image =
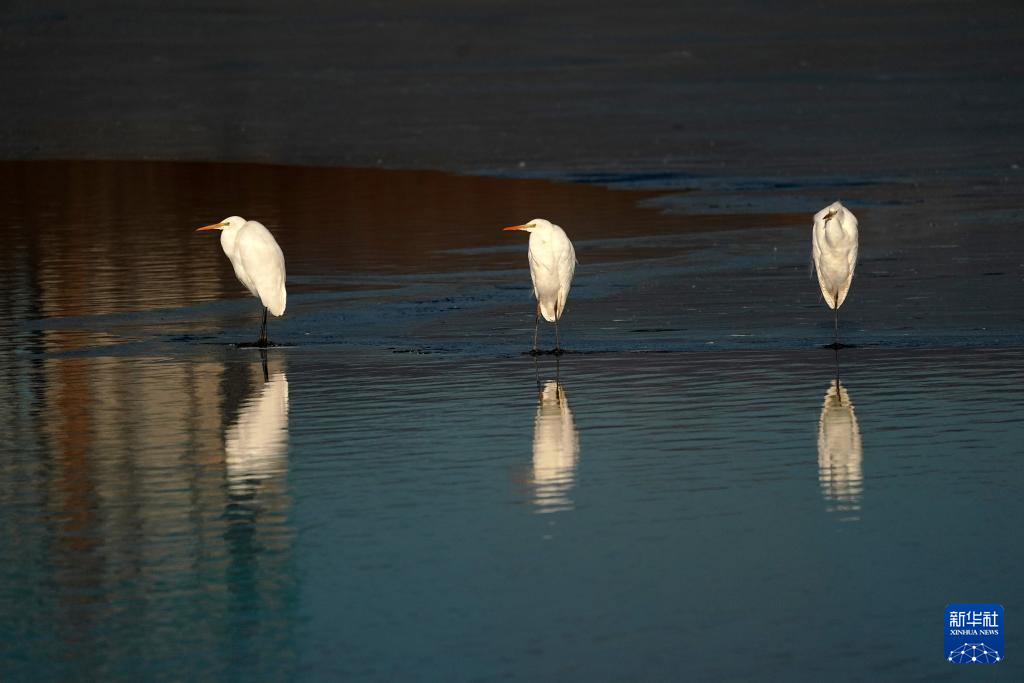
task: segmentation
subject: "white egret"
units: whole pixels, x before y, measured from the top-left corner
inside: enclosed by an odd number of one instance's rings
[[[851,211],[837,201],[815,214],[812,236],[812,248],[813,264],[821,291],[827,305],[835,311],[834,336],[834,347],[839,349],[838,330],[838,310],[846,298],[853,278],[858,252],[858,220]]]
[[[530,233],[528,256],[534,293],[537,303],[532,354],[538,354],[537,341],[540,316],[555,324],[556,338],[555,355],[561,355],[558,323],[564,311],[577,261],[573,245],[562,228],[538,217],[525,224],[507,227],[503,230],[522,230]]]
[[[249,221],[237,216],[231,216],[218,223],[200,227],[195,231],[221,230],[220,243],[232,265],[237,278],[251,294],[259,299],[264,307],[260,335],[256,345],[262,347],[268,346],[266,331],[268,311],[278,318],[285,312],[287,296],[285,286],[286,273],[283,253],[270,231],[258,221]]]

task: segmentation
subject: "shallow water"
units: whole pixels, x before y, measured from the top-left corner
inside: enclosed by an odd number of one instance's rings
[[[1022,352],[849,351],[843,354],[843,406],[827,398],[835,375],[830,352],[615,354],[548,359],[471,360],[302,348],[270,350],[265,376],[258,352],[216,348],[175,358],[146,356],[50,358],[28,364],[9,388],[21,394],[16,413],[4,419],[2,584],[4,669],[15,678],[237,677],[402,680],[425,675],[447,678],[669,679],[682,669],[698,676],[749,678],[784,670],[789,678],[936,677],[946,672],[936,628],[943,606],[963,593],[999,600],[1008,611],[1022,600],[1017,544],[993,542],[990,535],[1022,515],[1020,438]],[[696,657],[695,641],[744,654],[736,657]]]
[[[714,221],[635,207],[655,195],[533,180],[480,180],[449,176],[154,164],[38,166],[3,165],[7,186],[37,189],[4,195],[6,222],[0,431],[0,679],[160,680],[198,678],[288,680],[677,680],[682,671],[697,679],[935,679],[955,675],[940,656],[942,607],[956,600],[996,601],[1012,615],[1022,603],[1020,548],[1002,532],[1023,516],[1021,450],[1024,366],[1018,319],[997,307],[939,306],[932,320],[915,321],[887,310],[912,305],[903,288],[924,278],[957,302],[983,300],[992,245],[971,231],[973,249],[957,251],[961,284],[943,282],[935,258],[893,249],[883,276],[877,244],[898,244],[901,235],[863,231],[875,237],[851,296],[844,333],[857,345],[835,357],[825,349],[832,325],[804,268],[806,227],[792,213],[728,214]],[[246,207],[299,206],[303,219],[276,227],[291,269],[289,311],[269,329],[284,346],[261,352],[232,346],[256,334],[256,306],[242,295],[216,242],[190,229],[218,218],[201,190],[219,178],[228,189],[255,188]],[[524,245],[497,229],[550,210],[579,228],[580,277],[566,319],[568,353],[559,360],[521,355],[532,330]],[[455,222],[439,220],[474,191],[491,198]],[[906,209],[866,208],[877,226]],[[406,199],[381,206],[380,192],[407,187]],[[625,231],[650,249],[615,242]],[[1012,650],[1001,675],[1017,674]]]

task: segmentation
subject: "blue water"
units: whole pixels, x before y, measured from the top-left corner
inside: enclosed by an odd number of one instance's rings
[[[188,165],[47,165],[0,169],[36,195],[4,194],[0,357],[0,681],[311,680],[927,680],[963,678],[943,652],[944,605],[955,601],[999,602],[1007,614],[1006,659],[987,675],[1019,680],[1022,552],[1012,533],[1023,516],[1024,356],[1016,294],[1020,243],[1000,240],[1015,224],[963,209],[960,226],[938,224],[931,249],[911,248],[929,227],[906,222],[906,208],[863,210],[864,263],[843,313],[844,351],[826,351],[832,323],[806,271],[807,227],[779,214],[698,220],[636,209],[633,195],[586,186],[424,175],[425,217],[378,201],[389,174]],[[284,344],[265,353],[233,345],[256,337],[259,310],[241,292],[217,244],[191,229],[224,216],[188,179],[222,176],[229,187],[278,188],[280,205],[300,207],[301,222],[272,221],[289,263],[289,310],[270,324],[270,337]],[[580,265],[563,330],[565,357],[523,355],[533,330],[523,241],[502,241],[501,222],[487,201],[454,226],[440,221],[468,190],[520,196],[568,215],[565,226],[581,225]],[[347,188],[345,222],[333,218],[335,179]]]
[[[953,676],[941,654],[940,622],[946,603],[966,598],[999,601],[1011,616],[1024,597],[1017,581],[1021,553],[1006,533],[1020,516],[1023,351],[846,351],[840,360],[846,410],[822,416],[834,372],[831,352],[619,354],[533,360],[528,357],[486,360],[293,348],[269,351],[266,378],[256,351],[212,348],[176,357],[77,357],[33,363],[19,380],[19,414],[4,417],[1,605],[4,680],[77,679],[401,680],[674,679],[681,672],[700,678],[748,679],[782,673],[793,679]]]

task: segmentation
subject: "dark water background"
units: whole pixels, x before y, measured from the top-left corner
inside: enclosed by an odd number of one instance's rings
[[[0,469],[0,668],[4,679],[151,680],[193,678],[285,680],[674,680],[678,678],[937,679],[957,677],[941,652],[942,607],[955,600],[998,600],[1011,616],[1023,602],[1013,525],[1021,518],[1022,352],[1019,306],[1021,247],[994,191],[954,211],[884,203],[861,191],[862,263],[844,314],[838,397],[829,313],[807,271],[810,205],[821,188],[787,189],[783,212],[740,211],[735,193],[715,211],[694,211],[694,198],[717,190],[647,191],[644,178],[620,178],[612,191],[596,184],[464,177],[432,173],[191,164],[44,162],[2,165],[5,240]],[[271,320],[270,337],[286,345],[261,353],[232,346],[256,336],[258,307],[238,286],[215,239],[191,230],[218,218],[229,195],[240,213],[259,216],[274,230],[288,258],[290,297],[286,317]],[[557,216],[576,241],[581,262],[562,333],[570,352],[560,359],[525,357],[532,321],[524,243],[499,228],[535,215]],[[997,674],[1013,680],[1018,638],[1011,629]],[[914,249],[924,223],[942,240]],[[748,188],[748,202],[771,207],[766,191]]]

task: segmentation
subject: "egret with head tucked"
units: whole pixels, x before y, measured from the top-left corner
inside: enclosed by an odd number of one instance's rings
[[[833,348],[839,348],[838,327],[838,310],[847,297],[854,273],[858,252],[858,220],[851,211],[837,201],[815,214],[812,235],[812,250],[813,264],[821,291],[826,303],[835,313]]]
[[[525,224],[503,228],[530,232],[528,255],[534,294],[537,301],[533,347],[531,353],[538,354],[537,340],[540,316],[555,324],[556,338],[555,355],[561,355],[558,322],[563,315],[577,261],[573,245],[562,228],[544,219],[536,218]]]
[[[264,307],[260,335],[256,345],[262,347],[269,346],[266,333],[268,311],[275,316],[281,316],[285,311],[287,295],[285,285],[286,274],[283,253],[270,231],[258,221],[249,221],[237,216],[231,216],[218,223],[201,227],[196,231],[221,230],[220,241],[224,252],[230,260],[237,278],[251,294],[259,299]]]

